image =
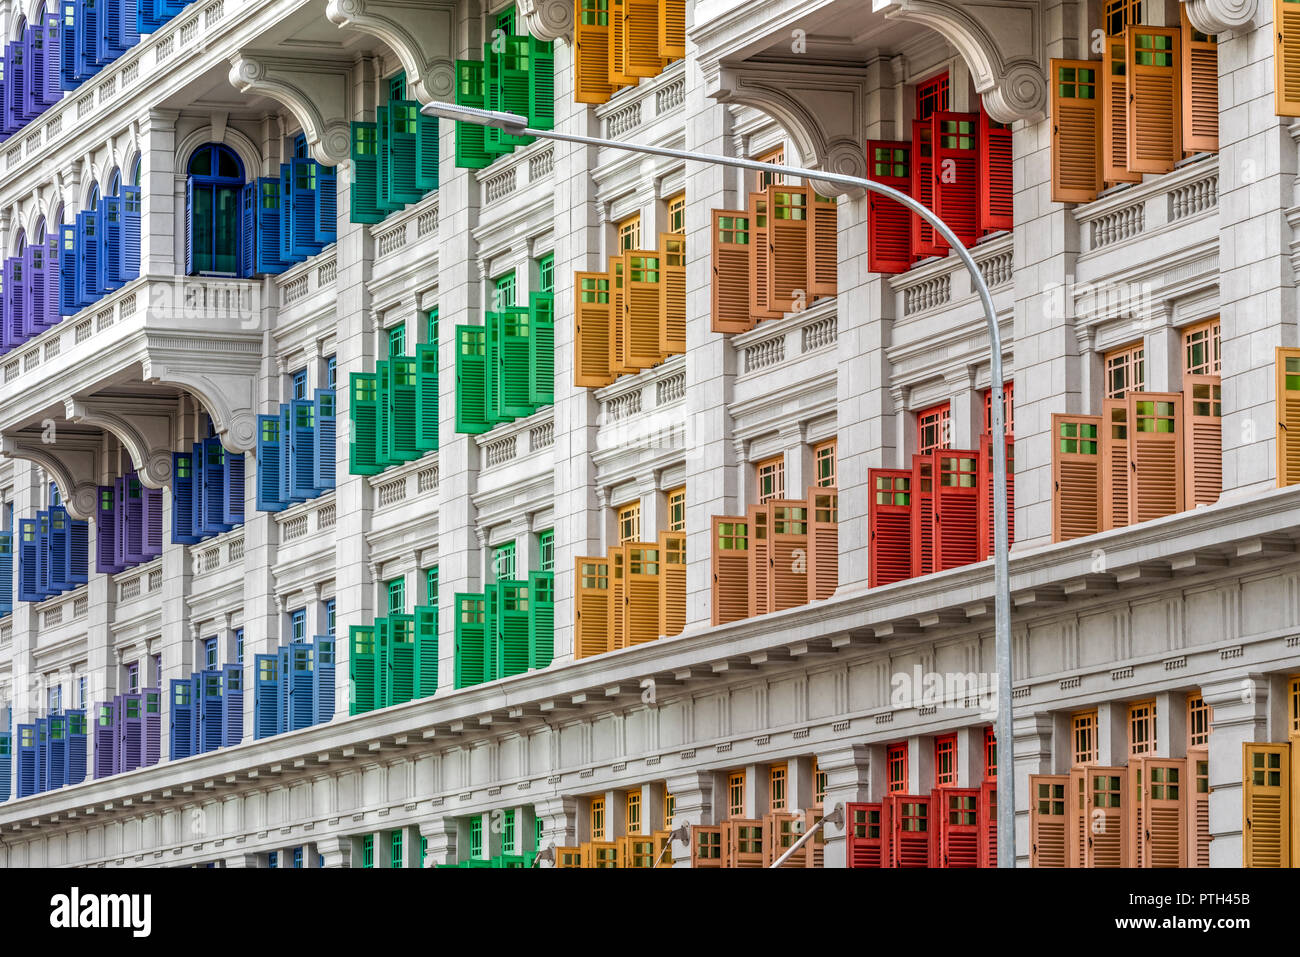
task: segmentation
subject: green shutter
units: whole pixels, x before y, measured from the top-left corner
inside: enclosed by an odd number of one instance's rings
[[[437,689],[438,677],[438,609],[435,604],[415,607],[414,639],[415,643],[414,667],[415,697],[422,698],[434,695]]]
[[[498,623],[498,589],[496,583],[485,586],[483,597],[484,601],[485,635],[484,650],[484,681],[491,681],[502,677],[497,631]]]
[[[375,708],[382,708],[391,705],[390,694],[391,681],[390,677],[392,632],[389,617],[378,617],[373,621],[376,662],[376,675]]]
[[[554,297],[552,292],[530,293],[531,330],[529,368],[529,399],[534,409],[553,404],[554,364]]]
[[[475,434],[488,431],[490,427],[486,420],[486,364],[485,331],[483,327],[471,326],[457,326],[455,427],[457,432]]]
[[[505,38],[500,53],[496,55],[494,75],[489,79],[489,83],[495,81],[497,106],[493,108],[530,118],[531,126],[532,72],[532,47],[537,42],[529,36],[510,36]],[[535,137],[514,135],[501,132],[499,140],[506,151],[532,143]]]
[[[400,100],[388,103],[388,165],[385,176],[389,197],[392,201],[405,204],[419,202],[424,192],[417,184],[417,126],[420,103],[410,100]]]
[[[439,574],[437,564],[426,571],[426,601],[428,605],[436,607],[438,604]]]
[[[387,214],[401,209],[404,204],[393,197],[391,175],[392,161],[391,156],[392,142],[388,108],[381,106],[376,109],[376,123],[378,138],[377,189],[376,205]]]
[[[408,614],[393,614],[388,617],[388,628],[389,652],[385,680],[385,707],[411,701],[415,696],[415,616]]]
[[[389,360],[389,386],[387,392],[388,407],[386,441],[387,456],[400,462],[410,461],[422,454],[417,445],[417,414],[420,403],[416,360],[403,356]]]
[[[418,112],[417,121],[416,179],[416,187],[426,193],[439,187],[439,129],[438,118]]]
[[[462,168],[481,169],[489,165],[494,158],[487,153],[485,143],[485,126],[457,121],[455,135],[455,165]],[[456,104],[482,108],[486,106],[484,91],[484,65],[481,61],[457,60],[456,65]]]
[[[490,426],[509,421],[514,417],[505,415],[501,412],[502,406],[501,387],[502,383],[501,368],[501,352],[502,324],[498,313],[486,312],[484,324],[485,358],[485,384],[484,398],[485,420]]]
[[[484,43],[483,68],[485,107],[490,110],[499,111],[504,110],[502,94],[501,75],[504,56],[505,39]],[[507,137],[500,128],[489,126],[484,128],[484,149],[494,157],[510,153],[513,149],[514,137]],[[501,45],[502,51],[494,50],[494,45]]]
[[[353,715],[370,711],[376,707],[376,684],[377,676],[374,631],[372,626],[351,626],[349,630],[350,653],[349,660],[349,675],[351,690],[349,705],[349,714]]]
[[[482,594],[458,594],[454,598],[456,617],[454,632],[455,647],[454,654],[454,686],[458,689],[481,683],[486,679],[486,658],[485,654],[486,624],[485,600]]]
[[[529,584],[525,581],[508,580],[496,583],[494,588],[493,607],[494,645],[492,657],[497,670],[496,677],[506,677],[524,673],[529,669],[531,656],[531,622]]]
[[[438,450],[438,412],[439,408],[438,381],[438,347],[435,339],[431,344],[420,344],[416,350],[416,382],[417,400],[415,410],[415,435],[414,442],[417,453]]]
[[[350,378],[351,390],[350,409],[349,470],[351,474],[374,475],[382,472],[382,466],[376,461],[375,452],[378,442],[378,432],[377,374],[372,373],[352,373]]]
[[[554,58],[552,42],[539,40],[528,36],[530,63],[529,102],[526,114],[529,118],[529,124],[532,128],[551,130],[554,125]]]
[[[393,361],[384,360],[376,363],[377,401],[377,425],[375,457],[376,463],[384,468],[394,465],[401,464],[403,460],[390,454],[392,443],[391,435],[393,428],[392,388],[393,384]]]
[[[536,410],[530,399],[533,378],[532,369],[534,350],[531,333],[531,316],[529,308],[509,308],[496,315],[498,330],[498,353],[493,397],[496,404],[495,412],[506,420],[530,416]]]
[[[529,572],[529,655],[531,668],[545,668],[551,664],[553,657],[554,635],[554,591],[553,572],[547,571]]]
[[[385,214],[378,206],[377,164],[378,166],[376,123],[352,122],[352,180],[350,194],[350,218],[352,223],[377,223],[383,220]]]

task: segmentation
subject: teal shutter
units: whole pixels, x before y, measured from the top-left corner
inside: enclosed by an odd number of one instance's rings
[[[436,450],[438,446],[438,387],[438,349],[436,339],[430,344],[420,344],[416,350],[416,369],[418,399],[416,405],[415,436],[415,447],[420,452]]]
[[[377,223],[382,221],[385,214],[378,206],[377,168],[378,164],[377,145],[377,130],[376,123],[352,122],[352,180],[350,196],[350,218],[353,223]]]
[[[416,187],[425,192],[436,190],[439,184],[439,158],[440,154],[438,118],[419,112],[417,117],[416,178]]]
[[[475,434],[488,431],[490,427],[486,420],[486,377],[485,328],[473,326],[457,326],[455,427],[457,432]]]
[[[387,458],[406,463],[422,454],[417,446],[417,413],[420,402],[416,360],[408,357],[396,357],[388,360],[389,383],[385,394],[388,404],[386,420],[387,429],[385,434]]]
[[[489,165],[493,158],[486,152],[485,127],[475,124],[457,122],[455,134],[455,165],[462,168],[481,169]],[[484,91],[484,65],[481,61],[457,60],[456,65],[456,88],[455,103],[462,105],[482,108],[486,106]]]
[[[485,605],[484,596],[480,594],[455,594],[454,601],[456,616],[454,631],[455,648],[454,655],[454,686],[458,689],[481,683],[486,679],[485,668]]]
[[[415,607],[414,666],[415,698],[423,698],[434,695],[437,689],[438,675],[438,607],[433,604]]]
[[[385,176],[390,200],[404,204],[418,202],[424,194],[417,184],[417,117],[419,113],[419,105],[417,101],[399,100],[390,102],[387,107],[389,128],[388,135],[387,169]]]
[[[550,292],[530,293],[531,334],[530,341],[531,352],[529,362],[529,400],[534,409],[554,403],[554,295]]]
[[[554,575],[551,571],[529,572],[529,666],[534,669],[548,667],[553,660],[554,631]]]
[[[382,360],[376,363],[377,403],[377,424],[375,454],[376,463],[383,468],[400,464],[400,460],[390,455],[389,451],[393,417],[390,400],[393,362],[386,360]]]
[[[375,630],[373,626],[351,626],[349,632],[350,644],[349,667],[349,677],[351,692],[349,704],[349,714],[354,715],[374,710],[376,703],[376,679]]]
[[[377,145],[378,156],[377,173],[377,207],[386,214],[399,210],[405,205],[402,201],[396,199],[393,194],[392,165],[392,151],[391,128],[389,117],[389,108],[380,106],[376,109]]]
[[[371,475],[380,473],[383,469],[376,461],[375,452],[377,441],[378,411],[377,406],[377,376],[373,373],[353,373],[350,380],[351,384],[349,454],[349,470],[350,474]]]
[[[484,631],[483,669],[484,681],[491,681],[502,677],[501,670],[500,644],[497,631],[497,622],[499,613],[498,602],[499,587],[495,584],[486,585],[483,593]]]

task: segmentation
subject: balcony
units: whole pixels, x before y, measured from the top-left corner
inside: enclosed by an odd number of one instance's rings
[[[490,167],[473,173],[480,185],[481,204],[479,222],[473,232],[477,241],[489,251],[496,245],[491,239],[504,227],[512,238],[518,229],[532,230],[549,226],[553,220],[551,206],[555,192],[554,187],[555,144],[551,141],[540,140],[496,161]],[[518,225],[521,218],[529,224],[525,228]]]
[[[369,228],[374,241],[374,265],[369,286],[377,309],[409,292],[407,285],[418,272],[422,285],[430,285],[435,280],[428,273],[429,264],[436,262],[439,226],[439,196],[436,192]]]
[[[600,410],[593,458],[598,468],[597,484],[604,486],[618,484],[658,462],[661,466],[681,462],[685,452],[686,421],[685,388],[686,383],[685,356],[679,354],[648,370],[632,376],[624,376],[611,385],[596,392]]]

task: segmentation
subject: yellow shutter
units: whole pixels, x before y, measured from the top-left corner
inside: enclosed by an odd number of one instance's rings
[[[574,356],[575,386],[592,388],[611,384],[615,377],[611,369],[610,332],[612,309],[609,273],[577,272],[575,276],[575,351]]]
[[[1275,113],[1285,116],[1300,116],[1300,0],[1274,0],[1274,15],[1273,19],[1275,43],[1274,59],[1275,67]]]
[[[1290,745],[1286,743],[1243,743],[1242,836],[1243,867],[1289,867],[1291,846],[1290,831]]]
[[[600,10],[600,0],[575,0],[574,37],[574,98],[577,103],[600,104],[606,102],[614,91],[614,86],[609,82],[610,36],[609,14]]]
[[[625,364],[637,371],[655,366],[660,360],[662,283],[661,260],[657,251],[633,250],[624,255],[625,266],[624,289],[626,320],[624,332]]]
[[[664,63],[659,54],[659,0],[622,0],[625,50],[624,55],[624,71],[630,77],[654,77],[662,71]]]
[[[609,257],[611,320],[609,328],[609,344],[610,368],[615,377],[637,370],[627,364],[626,355],[627,302],[626,293],[627,260],[624,255]]]
[[[626,647],[656,640],[661,635],[660,604],[660,556],[658,546],[652,543],[630,543],[623,546],[623,620],[622,631]]]
[[[660,297],[659,314],[661,319],[659,348],[662,358],[686,352],[686,296],[685,235],[671,233],[660,234]]]
[[[1276,378],[1277,464],[1277,486],[1282,487],[1300,483],[1300,349],[1277,348],[1275,374]]]
[[[574,649],[575,658],[582,658],[600,654],[612,649],[609,639],[609,562],[602,556],[576,558],[576,615]]]
[[[684,532],[662,532],[658,539],[660,557],[659,600],[662,618],[661,624],[663,636],[670,637],[679,634],[684,630],[686,617],[686,537]]]
[[[659,7],[658,22],[659,35],[658,50],[659,56],[665,60],[685,58],[685,32],[686,4],[685,0],[658,0]]]

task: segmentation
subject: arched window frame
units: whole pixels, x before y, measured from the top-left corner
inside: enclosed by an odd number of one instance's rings
[[[208,143],[194,150],[187,163],[185,268],[188,275],[210,275],[235,276],[239,274],[240,230],[240,193],[245,183],[245,169],[237,153],[226,145]]]

